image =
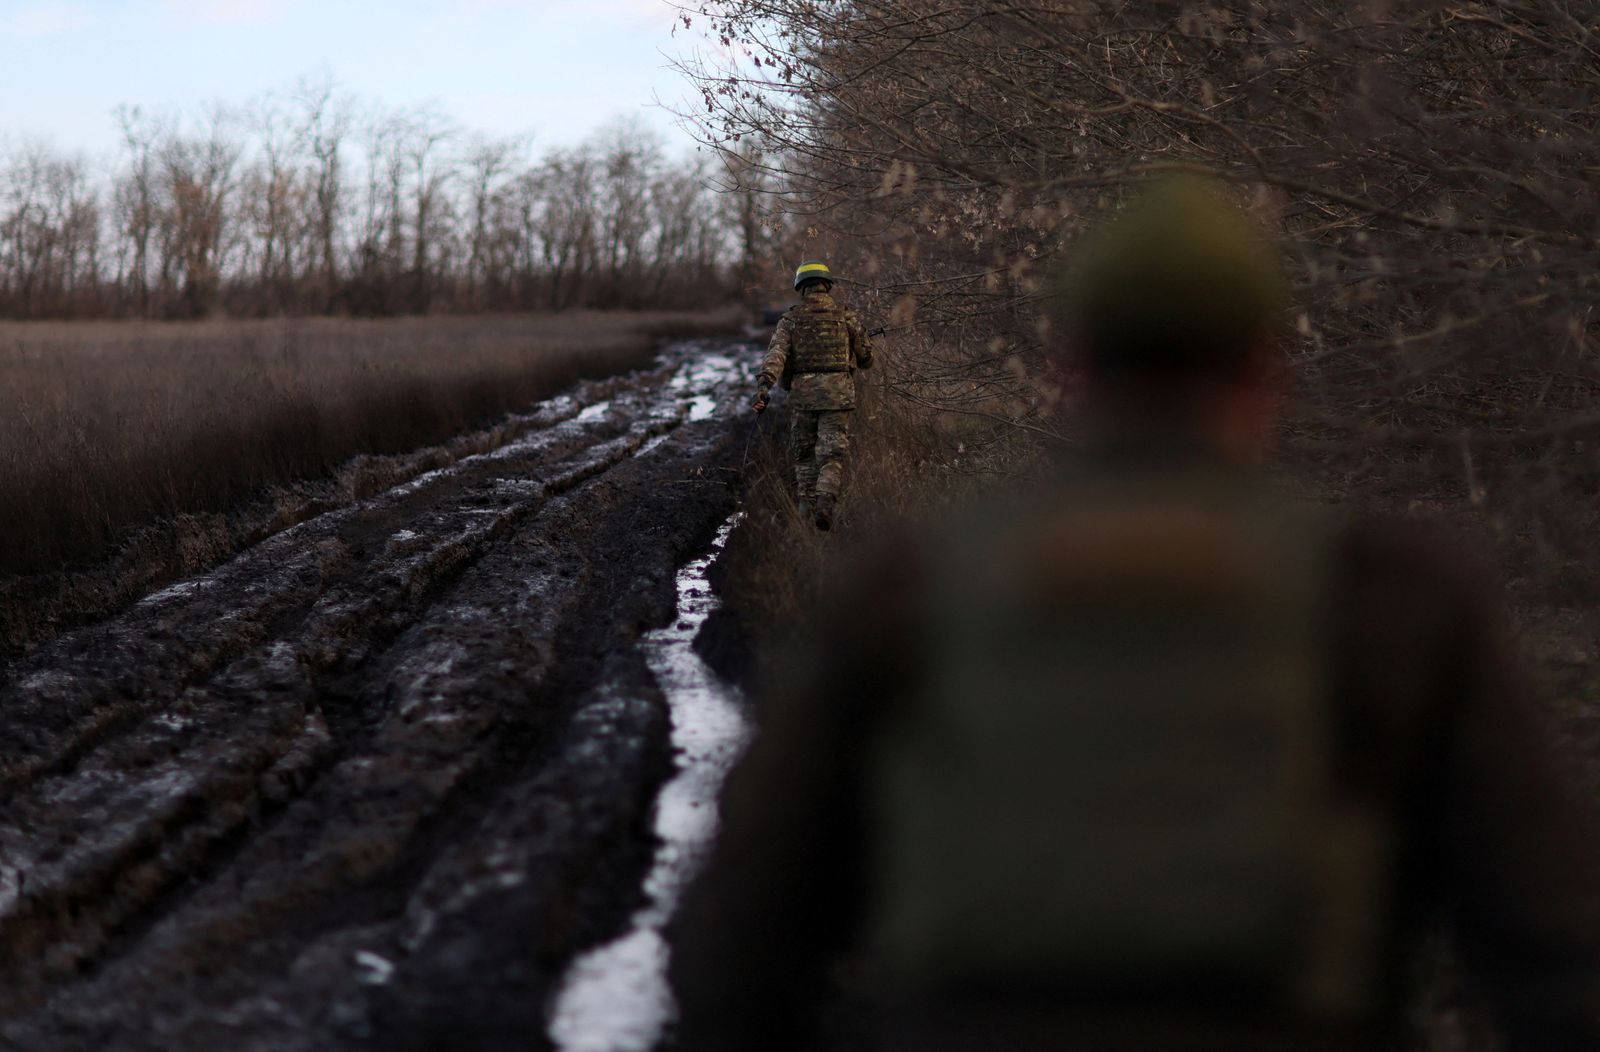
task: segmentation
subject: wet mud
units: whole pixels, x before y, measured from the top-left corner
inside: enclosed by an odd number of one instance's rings
[[[657,849],[655,795],[674,770],[673,724],[650,640],[677,615],[679,568],[706,549],[733,509],[742,436],[735,432],[752,353],[747,347],[696,342],[666,348],[654,369],[584,385],[535,409],[502,442],[280,530],[206,573],[172,584],[113,617],[66,633],[0,669],[0,1048],[53,1050],[530,1049],[550,1047],[545,1017],[573,960],[625,932],[631,916],[651,905],[643,886]]]

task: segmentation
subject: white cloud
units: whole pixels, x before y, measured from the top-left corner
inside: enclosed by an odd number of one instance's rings
[[[25,7],[11,14],[8,19],[10,34],[25,39],[51,36],[84,26],[93,20],[87,11],[78,3],[40,3]]]
[[[289,0],[162,0],[164,7],[187,21],[213,25],[235,25],[259,23],[273,20],[289,6]]]

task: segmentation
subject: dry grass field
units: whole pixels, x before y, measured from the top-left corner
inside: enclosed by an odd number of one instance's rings
[[[571,312],[557,315],[448,316],[374,320],[312,319],[186,323],[0,323],[0,386],[6,399],[0,422],[0,576],[49,571],[99,558],[131,527],[163,516],[225,509],[269,486],[325,474],[353,454],[398,452],[437,441],[537,400],[582,376],[604,375],[645,362],[660,337],[728,327],[732,318],[696,314]]]

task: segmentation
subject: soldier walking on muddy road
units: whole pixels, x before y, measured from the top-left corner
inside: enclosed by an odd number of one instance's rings
[[[831,296],[832,276],[825,262],[810,259],[797,268],[794,285],[803,300],[783,315],[774,333],[757,380],[759,391],[752,407],[759,413],[767,407],[772,386],[779,383],[790,392],[791,432],[790,451],[795,473],[796,493],[802,517],[813,519],[818,529],[830,530],[840,492],[852,414],[857,405],[854,370],[872,367],[871,341],[856,312],[840,306]]]

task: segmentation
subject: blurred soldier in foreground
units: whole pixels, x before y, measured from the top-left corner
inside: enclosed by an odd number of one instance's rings
[[[837,304],[831,295],[832,277],[825,262],[804,261],[796,271],[794,286],[803,299],[780,319],[758,377],[758,393],[753,406],[758,413],[766,409],[772,387],[780,382],[790,392],[791,450],[801,515],[823,530],[830,529],[841,486],[851,418],[856,405],[855,370],[872,366],[872,345],[856,313]]]
[[[1038,485],[896,546],[851,581],[791,691],[769,700],[761,734],[728,789],[725,835],[676,928],[683,1050],[802,1048],[830,972],[874,1008],[864,1047],[903,1049],[1371,1050],[1405,1045],[1403,966],[1416,934],[1447,921],[1467,976],[1493,1003],[1511,1049],[1600,1049],[1600,924],[1594,827],[1551,769],[1494,607],[1466,573],[1398,525],[1340,528],[1278,497],[1255,469],[1276,417],[1285,371],[1271,335],[1281,293],[1275,257],[1244,219],[1206,187],[1178,183],[1154,189],[1084,247],[1060,297],[1067,339],[1099,414],[1100,438]]]

